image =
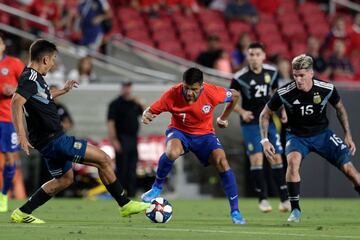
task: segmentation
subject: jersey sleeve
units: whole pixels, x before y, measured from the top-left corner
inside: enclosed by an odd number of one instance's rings
[[[331,103],[334,107],[338,102],[339,104],[340,99],[340,95],[338,93],[337,88],[336,90],[335,85],[332,92],[332,93],[329,99],[330,105]]]
[[[157,101],[153,103],[150,107],[151,112],[155,114],[159,114],[163,112],[169,111],[169,108],[168,103],[171,101],[170,96],[171,90],[169,90],[165,92]]]
[[[277,91],[276,91],[274,95],[271,98],[267,104],[267,105],[271,111],[277,111],[282,105],[283,104],[281,99]]]
[[[31,80],[25,80],[20,82],[16,91],[16,93],[20,94],[23,97],[27,100],[32,96],[36,94],[37,92],[37,86],[35,82]]]
[[[223,87],[213,85],[211,88],[211,95],[215,102],[215,105],[228,102],[232,102],[232,95],[233,95],[231,90]]]

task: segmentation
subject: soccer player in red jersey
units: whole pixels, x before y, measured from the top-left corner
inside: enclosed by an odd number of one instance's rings
[[[5,163],[3,167],[3,187],[0,193],[0,212],[6,212],[8,209],[8,198],[7,193],[11,186],[13,178],[15,173],[16,167],[15,163],[17,159],[19,159],[18,151],[20,150],[18,143],[16,132],[12,123],[10,107],[12,95],[15,91],[18,84],[18,78],[24,69],[24,65],[20,59],[6,55],[5,50],[4,36],[0,33],[0,150],[4,155],[5,159]]]
[[[216,136],[212,125],[214,108],[219,104],[224,103],[228,103],[221,116],[217,118],[217,125],[222,128],[227,127],[228,123],[227,119],[239,98],[239,94],[237,91],[205,83],[203,83],[203,74],[198,68],[191,68],[184,72],[182,83],[176,85],[167,91],[154,103],[144,111],[142,120],[144,124],[148,124],[159,114],[163,112],[170,112],[172,115],[171,122],[166,132],[166,151],[160,158],[155,181],[150,190],[142,195],[141,197],[144,202],[148,202],[160,195],[164,183],[167,176],[171,170],[175,160],[182,155],[190,151],[193,152],[204,166],[211,164],[216,168],[219,173],[222,185],[230,204],[231,212],[231,217],[234,224],[246,224],[238,208],[238,197],[237,186],[235,176],[229,165],[222,145]]]

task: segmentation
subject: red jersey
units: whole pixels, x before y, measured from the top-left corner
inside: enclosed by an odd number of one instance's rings
[[[3,59],[0,62],[0,122],[12,122],[11,116],[11,112],[10,108],[11,100],[12,96],[7,96],[3,94],[5,85],[9,85],[16,88],[18,84],[18,79],[22,72],[24,68],[24,64],[17,58],[4,55]]]
[[[154,103],[150,107],[151,112],[155,114],[159,114],[162,112],[169,112],[172,114],[171,121],[169,128],[174,128],[190,134],[208,134],[214,132],[213,123],[213,112],[215,107],[219,104],[232,101],[232,92],[225,88],[205,83],[203,83],[203,89],[195,103],[189,104],[186,99],[183,93],[183,84],[178,84],[168,90]]]

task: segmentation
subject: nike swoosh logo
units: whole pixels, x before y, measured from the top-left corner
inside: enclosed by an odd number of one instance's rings
[[[229,198],[231,199],[229,200],[233,200],[237,198],[239,196],[237,195]]]

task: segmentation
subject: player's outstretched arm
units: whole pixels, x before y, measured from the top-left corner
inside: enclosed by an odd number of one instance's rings
[[[275,150],[273,146],[270,142],[268,138],[268,129],[270,118],[271,117],[273,113],[267,105],[266,104],[260,115],[259,120],[260,130],[262,138],[263,139],[259,142],[262,144],[264,153],[265,155],[270,161],[275,160]]]
[[[254,118],[254,116],[252,112],[246,110],[241,107],[242,103],[242,96],[240,92],[239,93],[239,98],[238,102],[233,109],[233,111],[237,113],[243,120],[243,121],[247,122],[251,122]]]
[[[345,144],[347,144],[350,150],[352,155],[354,155],[356,150],[356,148],[355,144],[352,139],[352,136],[349,123],[348,116],[347,112],[343,103],[341,99],[335,106],[335,107],[337,114],[338,119],[343,129],[344,133],[344,140]]]
[[[230,90],[232,94],[232,101],[226,105],[222,113],[217,119],[217,125],[221,128],[226,128],[228,125],[228,118],[231,113],[237,105],[240,96],[239,92],[233,89],[230,89]]]
[[[144,124],[148,124],[152,122],[155,117],[156,119],[157,115],[152,113],[150,107],[149,107],[145,109],[142,115],[142,121]]]
[[[67,93],[68,92],[74,88],[77,88],[79,84],[77,81],[73,80],[68,80],[65,84],[63,88],[61,89],[57,89],[51,90],[51,95],[52,93],[53,98],[55,98]]]
[[[26,136],[26,134],[23,121],[23,106],[26,102],[27,100],[19,94],[15,93],[12,99],[11,105],[12,117],[13,121],[17,134],[20,146],[25,151],[28,156],[29,154],[29,147],[33,149],[33,147],[29,142]]]

